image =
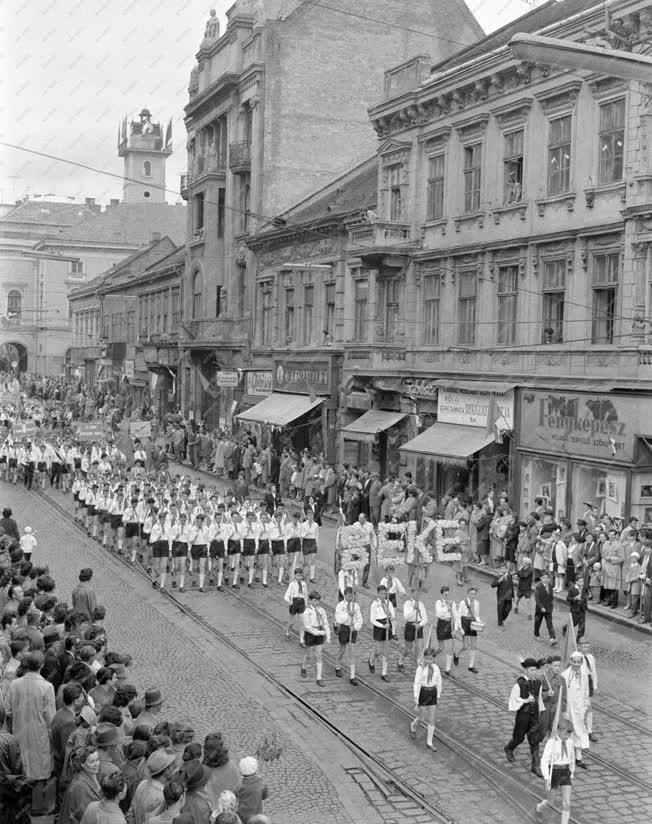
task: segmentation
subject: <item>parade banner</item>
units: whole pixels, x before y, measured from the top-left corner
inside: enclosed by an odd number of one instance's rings
[[[16,404],[19,398],[19,394],[11,391],[3,390],[5,391],[0,391],[0,404]]]
[[[22,438],[27,437],[32,437],[41,431],[41,430],[34,421],[16,421],[13,426],[13,436]]]
[[[142,439],[151,437],[151,421],[130,421],[130,434],[133,439]]]
[[[95,421],[91,421],[89,422],[79,422],[77,428],[77,435],[80,440],[87,441],[101,441],[106,439],[106,427],[103,422]]]

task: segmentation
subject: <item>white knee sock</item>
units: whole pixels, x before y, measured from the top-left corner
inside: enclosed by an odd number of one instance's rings
[[[387,675],[388,664],[387,659],[384,655],[381,660],[382,662],[382,667],[381,674],[383,675]]]
[[[162,589],[165,585],[166,577],[166,572],[161,570],[160,575],[160,586]]]
[[[570,816],[570,810],[566,811],[567,810],[562,810],[561,817],[561,824],[569,824]]]
[[[201,572],[199,574],[199,587],[203,589],[205,577],[205,573]]]
[[[222,584],[223,576],[223,570],[219,568],[217,575],[217,585],[219,588]]]
[[[184,571],[180,573],[179,586],[180,588],[184,588],[185,580],[185,571]]]
[[[315,564],[311,564],[309,568],[310,572],[310,579],[316,578],[315,577]]]
[[[433,725],[428,724],[427,727],[427,734],[426,738],[427,744],[432,745],[435,728],[435,726]]]
[[[284,566],[279,566],[278,577],[278,583],[281,584],[283,579],[284,570]]]
[[[355,674],[356,668],[355,662],[350,663],[350,677],[351,679],[355,678]]]
[[[475,650],[471,650],[469,654],[469,667],[474,667],[475,663],[476,652]]]
[[[253,567],[250,567],[248,573],[248,583],[251,584],[253,583],[254,575],[254,571]]]
[[[262,575],[262,581],[263,585],[267,585],[268,574],[268,570],[266,566],[263,570]]]
[[[452,656],[448,654],[446,654],[445,659],[445,669],[446,671],[450,671],[452,662]]]
[[[322,676],[323,665],[322,661],[317,661],[316,665],[317,675],[317,680],[321,680]]]
[[[118,538],[117,544],[118,550],[122,551],[124,547],[124,543],[123,540],[119,539]]]
[[[303,643],[305,639],[305,630],[302,628],[300,628],[299,633],[299,638],[301,643]]]

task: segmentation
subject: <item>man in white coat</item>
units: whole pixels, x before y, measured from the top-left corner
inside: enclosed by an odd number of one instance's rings
[[[589,684],[587,670],[584,666],[584,659],[581,652],[576,651],[571,654],[570,665],[562,674],[566,688],[566,709],[565,716],[573,726],[573,732],[571,740],[575,749],[575,764],[582,769],[589,769],[582,758],[582,750],[590,748],[589,733],[587,727],[587,714],[590,710]]]

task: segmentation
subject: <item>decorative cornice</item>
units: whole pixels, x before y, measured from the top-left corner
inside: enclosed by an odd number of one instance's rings
[[[593,96],[597,100],[599,100],[616,95],[620,93],[625,94],[628,88],[628,83],[621,79],[600,75],[591,75],[586,81]]]
[[[452,127],[449,125],[444,125],[426,132],[419,136],[419,143],[427,144],[425,146],[430,146],[447,142],[452,131]]]
[[[534,96],[538,101],[547,115],[560,110],[572,108],[575,104],[578,94],[584,82],[580,80],[573,80],[546,89],[535,93]]]
[[[521,98],[517,100],[510,101],[490,110],[500,126],[513,125],[525,123],[531,108],[533,102],[532,98]]]
[[[480,112],[466,118],[453,122],[452,126],[455,129],[462,140],[467,140],[474,136],[483,134],[488,123],[490,115],[486,112]]]

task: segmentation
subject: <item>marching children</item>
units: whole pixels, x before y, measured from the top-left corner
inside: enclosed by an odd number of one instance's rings
[[[570,819],[571,807],[572,779],[574,775],[575,767],[574,746],[569,740],[572,730],[572,725],[566,719],[561,719],[558,726],[557,733],[548,740],[544,748],[541,760],[541,773],[545,781],[546,793],[546,798],[537,805],[535,811],[535,821],[539,824],[543,824],[544,819],[543,812],[550,804],[555,790],[560,789],[562,803],[561,818],[561,824],[568,824]]]
[[[322,677],[323,668],[322,653],[322,645],[330,642],[330,629],[326,612],[320,604],[321,596],[318,591],[314,590],[309,593],[309,602],[303,614],[304,636],[304,643],[306,650],[301,667],[300,673],[303,678],[307,677],[307,667],[310,660],[314,655],[316,666],[316,684],[321,687],[325,686]]]
[[[521,665],[525,671],[525,675],[519,676],[511,691],[508,704],[508,709],[515,714],[515,721],[511,740],[504,746],[506,757],[509,762],[515,762],[514,751],[523,741],[527,736],[531,754],[531,772],[541,777],[539,762],[539,747],[541,739],[540,714],[545,711],[545,706],[541,696],[542,684],[536,674],[546,659],[539,660],[532,658],[527,658],[522,661]]]
[[[399,655],[399,661],[397,667],[400,672],[405,671],[404,660],[414,652],[417,666],[421,663],[423,655],[424,639],[424,629],[428,622],[428,618],[425,606],[419,597],[420,591],[415,594],[411,594],[403,604],[403,613],[405,621],[404,628],[404,646]]]
[[[436,601],[435,606],[435,616],[437,620],[436,627],[436,635],[440,651],[443,647],[445,651],[445,670],[444,674],[449,677],[452,677],[451,668],[453,657],[453,632],[455,627],[458,623],[457,613],[455,604],[450,599],[450,588],[447,586],[442,586],[440,590],[441,598]]]
[[[37,546],[37,541],[30,526],[25,526],[23,530],[23,534],[20,539],[20,547],[23,552],[23,559],[26,561],[30,561],[33,553]]]
[[[532,594],[533,572],[531,557],[525,556],[521,560],[521,565],[517,571],[517,576],[518,580],[516,602],[513,613],[518,614],[519,608],[519,603],[522,598],[526,599],[527,603],[527,616],[528,620],[532,620]]]
[[[302,550],[304,562],[309,568],[309,579],[311,583],[315,583],[315,571],[316,557],[318,549],[319,526],[315,520],[313,510],[307,509],[305,513],[305,518],[300,527],[300,533],[302,541]]]
[[[285,562],[287,550],[284,523],[284,514],[282,509],[277,508],[274,513],[269,526],[269,537],[271,544],[272,564],[278,571],[278,577],[277,582],[278,586],[282,586],[285,566]]]
[[[454,654],[454,664],[458,665],[460,655],[468,650],[469,654],[468,670],[476,675],[479,671],[475,665],[477,650],[478,625],[482,623],[479,611],[479,602],[477,598],[477,590],[476,586],[470,586],[467,591],[467,598],[459,602],[457,609],[458,627],[463,633],[462,646],[458,654]]]
[[[389,600],[394,607],[397,608],[397,595],[405,595],[405,589],[400,580],[395,575],[395,567],[392,565],[388,565],[386,569],[386,575],[380,580],[380,585],[387,587]]]
[[[441,674],[439,668],[434,662],[436,650],[429,648],[423,652],[423,661],[418,665],[415,675],[413,687],[414,701],[417,715],[410,725],[410,733],[413,739],[416,738],[419,721],[425,721],[427,730],[426,737],[426,746],[434,752],[433,738],[435,729],[435,713],[437,704],[441,695],[442,685]]]
[[[286,630],[286,639],[290,639],[290,633],[295,627],[298,616],[302,616],[306,608],[307,592],[307,586],[303,578],[303,568],[297,568],[294,572],[294,580],[290,582],[285,594],[284,599],[289,606],[289,618]],[[299,631],[300,641],[300,645],[304,647],[304,628],[302,618],[300,618],[300,626]]]
[[[356,677],[356,663],[354,651],[358,635],[363,623],[362,615],[359,604],[356,602],[353,588],[346,586],[343,596],[343,600],[338,603],[335,612],[335,625],[337,629],[339,647],[335,671],[336,677],[341,677],[342,671],[342,663],[346,657],[348,661],[351,685],[356,687],[359,683]]]

